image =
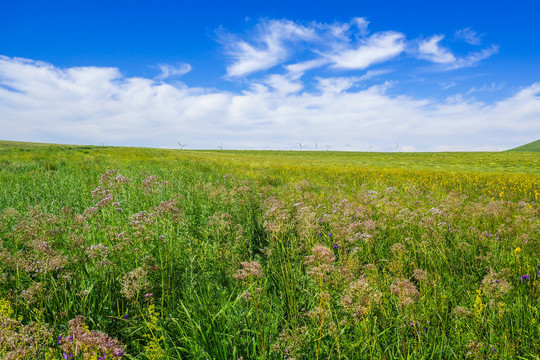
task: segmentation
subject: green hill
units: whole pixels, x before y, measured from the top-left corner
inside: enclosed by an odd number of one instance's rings
[[[508,150],[510,151],[523,151],[540,152],[540,140],[537,140],[530,143]]]

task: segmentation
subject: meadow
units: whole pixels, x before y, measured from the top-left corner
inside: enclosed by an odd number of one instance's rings
[[[540,152],[456,153],[378,153],[167,150],[0,142],[0,359],[495,359],[540,359]]]

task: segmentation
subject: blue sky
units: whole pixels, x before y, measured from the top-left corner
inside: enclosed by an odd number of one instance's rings
[[[69,143],[164,147],[175,147],[179,141],[189,148],[280,149],[311,149],[403,151],[503,150],[540,138],[540,26],[535,18],[540,11],[538,1],[521,1],[515,4],[501,1],[448,2],[358,1],[196,1],[48,1],[18,1],[0,3],[0,139]]]

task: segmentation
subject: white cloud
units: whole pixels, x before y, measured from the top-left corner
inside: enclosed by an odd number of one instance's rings
[[[274,20],[259,23],[256,29],[256,33],[251,40],[251,43],[246,40],[241,40],[229,35],[221,38],[227,48],[227,52],[234,60],[233,64],[227,67],[227,75],[230,77],[237,77],[268,69],[277,65],[287,59],[290,54],[287,44],[303,40],[312,39],[315,35],[313,29],[285,20],[280,21]]]
[[[161,73],[155,78],[159,80],[164,80],[171,77],[181,76],[193,70],[191,65],[186,63],[181,63],[175,66],[168,64],[159,64],[158,67]]]
[[[234,60],[227,68],[227,74],[228,78],[244,76],[267,70],[281,63],[291,73],[297,73],[300,77],[305,71],[331,64],[333,68],[350,69],[364,69],[374,64],[386,61],[398,55],[404,51],[406,42],[404,34],[392,31],[377,32],[366,38],[368,32],[367,28],[369,23],[366,19],[357,17],[348,22],[342,23],[338,22],[329,24],[312,22],[308,24],[301,24],[286,20],[263,20],[256,25],[251,36],[243,37],[235,36],[230,34],[222,36],[220,40],[225,47],[227,54]],[[290,64],[286,64],[294,54],[307,53],[311,59]]]
[[[367,71],[363,76],[345,77],[315,78],[318,83],[316,87],[324,93],[340,93],[346,91],[361,82],[377,76],[382,75],[389,72],[386,70],[374,70],[372,71]],[[390,84],[386,84],[382,86],[388,88]]]
[[[319,89],[324,93],[333,93],[338,94],[347,90],[355,85],[359,80],[357,77],[335,77],[331,78],[317,78],[318,83],[317,88]]]
[[[495,54],[499,52],[499,48],[496,44],[477,52],[473,52],[469,54],[463,58],[457,59],[455,63],[450,66],[449,69],[454,69],[473,66],[477,65],[481,61],[490,57]]]
[[[393,94],[392,84],[355,87],[364,77],[346,77],[319,79],[316,91],[305,90],[303,83],[286,75],[267,76],[262,81],[239,93],[190,87],[186,85],[180,88],[151,79],[126,77],[116,68],[83,67],[63,69],[38,61],[0,57],[0,125],[3,139],[52,142],[105,144],[110,145],[163,146],[175,147],[177,139],[193,148],[214,148],[222,142],[230,148],[263,148],[286,149],[300,141],[330,145],[333,150],[366,150],[370,140],[374,151],[395,150],[395,140],[419,151],[443,149],[468,149],[487,144],[502,149],[517,145],[526,137],[535,140],[540,132],[540,84],[534,84],[503,100],[490,104],[461,97],[445,102]]]
[[[479,35],[469,27],[462,29],[455,32],[455,38],[459,39],[463,39],[466,42],[472,45],[478,45],[481,43],[481,39],[484,35]]]
[[[265,83],[273,88],[282,95],[286,95],[290,93],[295,93],[303,89],[303,84],[299,81],[295,79],[292,79],[286,76],[275,74],[266,77]]]
[[[466,93],[466,95],[469,95],[474,93],[491,92],[495,92],[503,89],[505,85],[506,84],[501,84],[491,83],[490,85],[484,84],[483,86],[479,87],[474,86],[469,89]]]
[[[435,35],[430,38],[426,40],[420,41],[418,45],[419,58],[442,64],[455,63],[456,59],[454,55],[447,49],[441,46],[440,45],[440,41],[445,37],[442,35]]]
[[[440,43],[446,37],[441,34],[434,35],[426,39],[407,41],[405,34],[394,31],[380,31],[369,34],[368,29],[369,22],[365,18],[357,17],[348,22],[322,23],[313,22],[304,24],[286,20],[260,20],[247,36],[227,34],[221,36],[220,40],[232,62],[226,69],[227,78],[242,77],[259,73],[281,65],[291,74],[300,77],[307,71],[325,66],[346,71],[366,69],[374,65],[388,61],[397,57],[405,51],[417,58],[438,64],[439,70],[451,70],[475,65],[498,52],[498,46],[492,45],[482,50],[464,55],[457,55]],[[460,37],[471,43],[479,43],[480,36],[470,29],[466,28],[457,32],[454,37]],[[294,58],[303,60],[294,62]]]
[[[406,44],[404,34],[392,31],[376,33],[367,38],[360,41],[360,45],[354,48],[339,49],[337,52],[326,56],[333,62],[333,68],[350,69],[365,69],[371,65],[385,61],[395,57],[403,52]]]
[[[369,24],[369,20],[368,22],[365,18],[359,17],[357,17],[352,19],[352,23],[357,27],[361,35],[366,35],[368,32],[367,28]]]
[[[452,70],[467,67],[475,66],[481,61],[490,57],[498,52],[499,48],[496,44],[477,52],[472,52],[463,57],[457,57],[448,49],[440,45],[440,41],[444,39],[444,35],[435,35],[426,40],[422,40],[418,42],[418,47],[416,56],[421,59],[427,60],[442,65],[442,70]]]
[[[301,76],[305,72],[325,65],[329,62],[328,61],[327,59],[313,59],[315,60],[310,60],[298,63],[290,64],[285,66],[285,69],[292,75]]]

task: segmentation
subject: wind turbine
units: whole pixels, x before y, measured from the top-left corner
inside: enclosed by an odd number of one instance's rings
[[[181,144],[178,140],[177,142],[181,150],[186,146],[188,145],[186,144]]]
[[[325,144],[326,150],[328,151],[331,147],[331,146]]]
[[[218,147],[219,150],[223,150],[222,141]]]
[[[298,145],[300,150],[302,150],[303,146],[302,141],[298,142],[297,145]]]

